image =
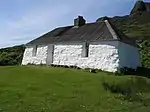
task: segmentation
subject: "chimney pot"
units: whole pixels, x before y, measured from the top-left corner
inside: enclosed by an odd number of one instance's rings
[[[82,17],[84,16],[78,16],[78,18],[74,19],[74,26],[81,26],[86,24],[86,20]]]

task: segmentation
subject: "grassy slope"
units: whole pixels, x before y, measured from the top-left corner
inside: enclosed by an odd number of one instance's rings
[[[122,30],[125,34],[131,38],[134,38],[135,40],[142,39],[150,39],[150,12],[143,12],[143,13],[131,16],[130,14],[130,16],[114,17],[111,19],[114,25],[116,25],[118,29]]]
[[[126,76],[122,77],[109,75],[106,73],[101,72],[96,74],[94,74],[81,70],[58,68],[36,67],[31,66],[25,67],[21,67],[18,66],[14,67],[0,67],[0,112],[143,112],[150,112],[150,109],[149,105],[144,105],[139,102],[130,102],[126,100],[122,100],[116,97],[120,94],[115,94],[105,90],[102,85],[103,80],[112,82],[116,81],[122,83],[127,80],[131,79],[131,76]],[[148,82],[150,83],[150,80],[143,78]],[[146,97],[150,97],[149,93]]]

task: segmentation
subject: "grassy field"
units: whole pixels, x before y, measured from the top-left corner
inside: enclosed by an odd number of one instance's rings
[[[33,66],[20,67],[20,66],[10,67],[0,67],[0,112],[150,112],[150,80],[146,78],[129,76],[114,76],[109,73],[100,72],[95,74],[94,73],[90,73],[84,70],[80,70],[59,68],[53,68]],[[104,88],[104,83],[109,85],[110,84],[114,90],[113,86],[119,84],[119,86],[114,86],[117,87],[122,86],[120,87],[127,89],[126,85],[130,84],[128,85],[134,90],[130,98],[129,98],[121,93],[123,90],[119,89],[119,91],[112,91],[108,89]],[[133,79],[139,79],[137,80],[131,80]]]

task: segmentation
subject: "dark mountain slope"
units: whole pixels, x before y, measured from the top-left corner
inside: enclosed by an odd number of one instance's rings
[[[113,24],[117,26],[117,28],[121,29],[126,35],[137,40],[138,39],[150,39],[150,12],[143,12],[145,13],[141,13],[134,15],[127,16],[121,17],[115,17],[111,19],[113,23]]]

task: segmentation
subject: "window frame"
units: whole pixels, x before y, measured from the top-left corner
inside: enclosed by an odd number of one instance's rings
[[[37,53],[37,50],[38,46],[36,44],[33,48],[32,55],[34,57],[36,57]]]
[[[89,43],[85,42],[84,42],[82,46],[82,57],[86,58],[89,57]]]

